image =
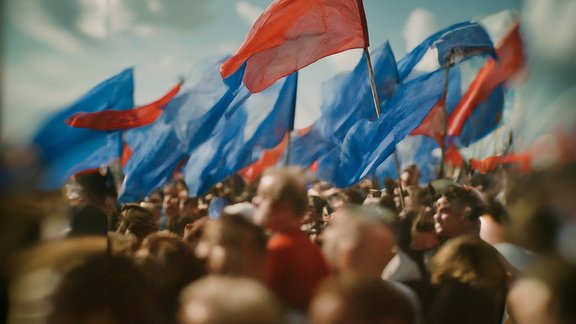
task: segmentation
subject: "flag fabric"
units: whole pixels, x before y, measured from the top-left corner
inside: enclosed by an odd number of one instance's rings
[[[350,128],[359,120],[375,120],[376,116],[367,64],[367,58],[364,53],[352,72],[338,75],[321,85],[323,95],[321,109],[322,114],[315,126],[324,138],[340,143]],[[393,96],[399,83],[399,78],[395,58],[389,43],[387,41],[370,53],[378,97],[380,101],[384,102]]]
[[[336,147],[321,158],[319,162],[317,174],[319,178],[325,179],[339,187],[344,187],[354,184],[368,175],[373,173],[377,166],[393,153],[396,145],[422,122],[434,105],[443,94],[444,71],[439,70],[410,81],[398,88],[393,98],[389,100],[383,108],[383,115],[374,122],[362,120],[355,124],[348,133],[341,147]]]
[[[125,176],[119,194],[118,201],[123,202],[138,201],[159,187],[170,178],[178,165],[188,158],[190,150],[198,146],[209,138],[211,133],[241,87],[242,69],[223,81],[219,73],[219,67],[225,58],[218,58],[210,58],[199,63],[185,83],[190,87],[167,104],[162,115],[151,125],[124,131],[124,140],[132,153],[123,170]]]
[[[531,155],[528,153],[520,154],[516,154],[512,153],[502,156],[493,156],[482,159],[481,160],[473,159],[470,160],[471,168],[481,173],[488,173],[494,170],[498,166],[502,164],[520,164],[520,170],[524,173],[530,172]]]
[[[489,60],[482,68],[463,97],[459,105],[449,119],[447,133],[451,136],[459,136],[467,119],[472,113],[475,107],[481,102],[488,98],[497,87],[520,71],[524,64],[524,60],[523,45],[518,22],[497,47],[498,60]]]
[[[95,87],[71,105],[61,110],[51,117],[34,135],[32,143],[38,153],[39,159],[43,167],[41,179],[39,185],[41,189],[50,190],[56,189],[64,185],[70,176],[82,170],[98,168],[105,164],[109,164],[112,160],[118,158],[120,150],[119,134],[107,133],[92,130],[72,128],[64,123],[69,116],[81,111],[90,112],[96,112],[109,109],[126,110],[133,108],[134,104],[133,100],[134,84],[132,67],[104,81]]]
[[[161,98],[149,104],[129,110],[115,110],[111,109],[92,113],[80,112],[73,115],[65,121],[67,125],[78,128],[85,128],[102,131],[123,130],[148,125],[154,122],[160,115],[163,109],[178,93],[182,84],[181,82]]]
[[[349,129],[360,120],[376,120],[376,114],[374,106],[366,57],[364,53],[361,59],[352,72],[340,74],[322,84],[322,95],[321,116],[314,123],[309,132],[294,136],[291,143],[290,164],[308,168],[324,154],[342,143]],[[378,96],[381,102],[384,102],[393,96],[398,85],[398,75],[395,58],[389,43],[386,42],[370,53],[373,65],[374,75]]]
[[[400,80],[407,81],[423,74],[433,72],[439,69],[447,66],[450,60],[458,62],[480,54],[494,56],[494,48],[490,36],[482,25],[476,22],[462,22],[450,26],[441,30],[430,36],[421,43],[398,62],[398,68]]]
[[[240,175],[246,183],[253,183],[263,172],[267,168],[277,165],[281,158],[284,153],[288,143],[289,137],[287,133],[280,143],[275,147],[269,150],[265,151],[262,155],[262,157],[255,162],[239,171]]]
[[[259,93],[252,93],[246,88],[241,89],[224,114],[208,140],[190,152],[189,160],[183,170],[190,196],[199,196],[207,192],[212,186],[258,160],[265,151],[273,148],[281,142],[285,135],[293,126],[297,84],[297,72]]]
[[[368,37],[363,8],[361,0],[276,0],[267,8],[254,24],[237,53],[225,62],[221,68],[222,77],[226,78],[231,75],[246,62],[246,71],[243,79],[246,86],[251,92],[259,92],[272,84],[277,80],[294,72],[324,57],[354,48],[363,48],[368,46]]]

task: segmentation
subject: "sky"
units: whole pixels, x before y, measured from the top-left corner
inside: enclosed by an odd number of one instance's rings
[[[187,76],[199,60],[216,55],[233,54],[239,47],[258,15],[270,4],[269,0],[13,0],[3,0],[1,73],[2,143],[19,145],[27,143],[41,123],[55,111],[70,104],[100,82],[128,67],[135,68],[135,101],[138,106],[159,98],[181,78]],[[439,29],[460,21],[477,20],[505,9],[521,11],[522,0],[488,0],[478,1],[444,0],[364,0],[371,46],[374,49],[389,39],[397,60],[426,37]],[[340,72],[351,70],[359,60],[362,50],[352,50],[320,60],[300,71],[296,118],[296,127],[300,128],[310,125],[319,115],[321,96],[320,91],[322,82]]]

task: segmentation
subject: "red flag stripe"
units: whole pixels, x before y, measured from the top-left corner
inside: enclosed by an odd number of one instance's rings
[[[243,79],[245,85],[252,92],[259,92],[271,85],[277,80],[298,70],[324,57],[350,49],[367,47],[367,36],[363,22],[361,0],[276,0],[266,9],[253,26],[237,53],[226,61],[221,67],[221,72],[223,79],[235,73],[246,61],[247,64]]]
[[[481,68],[478,74],[449,118],[447,126],[447,135],[459,136],[466,121],[476,106],[488,97],[497,86],[519,72],[523,67],[525,62],[522,39],[521,39],[519,23],[516,23],[497,48],[498,62],[491,59]]]
[[[165,106],[177,95],[181,88],[182,82],[181,82],[173,88],[161,98],[147,105],[129,110],[106,110],[94,113],[77,113],[68,118],[65,122],[70,126],[78,128],[86,128],[96,130],[107,131],[127,129],[144,126],[153,123],[161,114]]]

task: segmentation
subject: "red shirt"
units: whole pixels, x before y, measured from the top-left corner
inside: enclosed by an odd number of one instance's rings
[[[288,305],[302,311],[306,311],[315,289],[319,282],[329,274],[329,269],[318,246],[311,242],[305,234],[300,229],[287,232],[280,232],[273,234],[268,243],[268,258],[265,273],[265,280],[269,288],[282,298]]]

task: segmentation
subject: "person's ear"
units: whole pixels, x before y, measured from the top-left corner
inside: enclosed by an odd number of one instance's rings
[[[470,216],[472,211],[471,209],[472,208],[468,206],[466,207],[465,207],[462,213],[463,218],[469,219]]]

